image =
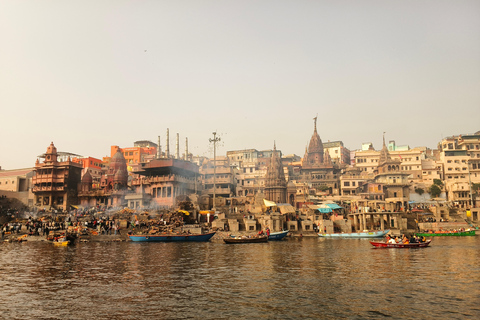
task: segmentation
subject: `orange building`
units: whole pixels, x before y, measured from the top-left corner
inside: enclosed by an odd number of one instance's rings
[[[73,162],[81,163],[83,167],[83,169],[82,176],[86,174],[88,171],[92,177],[94,185],[95,184],[99,184],[101,178],[103,173],[103,168],[105,167],[102,160],[96,158],[90,157],[86,157],[82,158],[73,158]]]
[[[113,157],[118,149],[122,152],[127,163],[127,165],[137,164],[145,161],[145,156],[155,156],[157,151],[157,147],[155,146],[146,147],[134,146],[136,147],[121,148],[118,146],[111,146],[111,157]]]

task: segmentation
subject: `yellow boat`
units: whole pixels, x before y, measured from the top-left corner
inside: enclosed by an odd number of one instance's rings
[[[68,240],[64,241],[61,241],[57,242],[55,241],[52,243],[56,246],[66,246],[71,242]]]

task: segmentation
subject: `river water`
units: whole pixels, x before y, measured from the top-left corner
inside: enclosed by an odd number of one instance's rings
[[[204,243],[160,243],[100,242],[78,243],[69,247],[55,247],[45,242],[7,243],[0,244],[0,319],[384,319],[479,319],[480,313],[480,236],[435,238],[428,249],[374,249],[365,239],[340,239],[296,238],[278,242],[227,245],[219,241]]]

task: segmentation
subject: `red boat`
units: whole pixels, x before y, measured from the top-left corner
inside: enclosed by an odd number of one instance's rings
[[[379,248],[421,248],[428,247],[432,240],[431,239],[424,242],[414,243],[406,243],[408,244],[400,243],[394,243],[378,242],[370,241],[370,242],[374,247]]]

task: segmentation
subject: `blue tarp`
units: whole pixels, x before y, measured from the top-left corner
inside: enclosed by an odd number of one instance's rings
[[[334,211],[330,208],[318,208],[317,210],[321,213],[330,213]]]
[[[336,209],[340,209],[344,208],[334,203],[329,203],[325,205],[327,205],[327,206],[334,210]]]

